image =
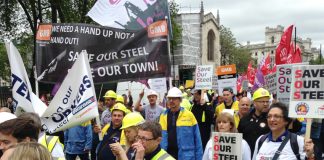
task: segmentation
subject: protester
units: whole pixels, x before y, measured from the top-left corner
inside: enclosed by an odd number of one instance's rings
[[[135,111],[137,111],[141,113],[145,119],[145,120],[158,121],[160,116],[164,109],[164,108],[157,103],[158,95],[154,90],[150,90],[147,95],[147,98],[149,102],[149,104],[145,105],[142,107],[140,104],[142,99],[144,95],[144,90],[141,90],[143,91],[139,94],[139,98],[137,101],[135,105]]]
[[[37,142],[39,133],[40,132],[39,127],[31,118],[25,118],[19,117],[17,118],[11,119],[4,122],[0,124],[0,142],[1,142],[0,146],[0,150],[5,151],[9,148],[21,142]]]
[[[242,97],[240,100],[238,106],[239,104],[239,111],[236,113],[234,115],[235,125],[237,129],[238,126],[241,118],[243,118],[243,117],[248,115],[250,111],[251,102],[249,98],[245,97]]]
[[[215,130],[216,132],[220,132],[237,133],[237,130],[235,126],[235,122],[233,117],[230,113],[224,112],[223,112],[217,117],[215,125]],[[242,160],[251,160],[251,151],[249,146],[247,142],[243,139],[242,140]],[[212,160],[213,158],[212,152],[213,148],[212,144],[213,138],[209,139],[208,143],[207,143],[205,151],[204,150],[203,160]]]
[[[271,105],[270,109],[267,115],[267,120],[270,131],[269,133],[258,138],[255,144],[255,148],[253,156],[253,160],[257,160],[270,159],[274,160],[277,159],[285,159],[294,160],[305,159],[305,156],[307,157],[306,159],[314,159],[314,151],[313,149],[314,145],[311,139],[307,139],[304,146],[304,138],[288,131],[288,125],[291,120],[288,116],[288,110],[286,105],[279,102]],[[295,148],[296,146],[297,150]]]
[[[2,123],[12,119],[14,119],[17,117],[14,114],[6,112],[0,112],[0,156],[1,158],[4,151],[4,146],[7,142],[5,138],[2,138],[2,135],[6,134],[7,135],[11,132],[12,128],[13,127],[7,128],[6,129],[7,125],[3,126]]]
[[[122,159],[135,160],[136,149],[131,146],[135,143],[137,135],[138,135],[138,125],[142,124],[145,120],[144,119],[139,113],[133,112],[128,114],[123,118],[121,130],[122,128],[124,132],[126,139],[126,147],[125,145],[123,149],[120,143],[111,144],[112,150],[117,159]]]
[[[168,91],[167,96],[170,108],[163,112],[160,117],[160,123],[162,127],[162,135],[161,148],[165,150],[172,156],[176,159],[192,159],[201,160],[203,152],[201,139],[198,125],[196,120],[193,114],[189,111],[180,106],[182,99],[182,92],[178,88],[174,87]]]
[[[31,142],[27,143],[20,143],[16,146],[13,148],[13,152],[9,158],[7,159],[12,160],[52,160],[51,154],[49,152],[45,147],[38,143],[34,142]]]
[[[15,103],[11,97],[8,97],[7,100],[7,109],[8,107],[11,111],[11,113],[15,113],[16,109],[16,101]]]
[[[233,96],[234,98],[233,89],[229,87],[227,87],[223,89],[223,96],[222,96],[224,100],[224,102],[217,106],[215,112],[216,117],[225,109],[230,109],[234,111],[235,112],[237,112],[239,109],[238,105],[238,101],[234,101]]]
[[[64,136],[65,142],[64,142],[66,157],[67,160],[75,160],[77,156],[82,160],[89,160],[89,152],[91,151],[92,143],[92,129],[91,122],[89,121],[79,125],[75,126],[64,131]]]
[[[158,122],[154,121],[147,121],[140,125],[139,124],[139,129],[138,134],[136,138],[137,140],[138,141],[131,146],[136,150],[136,159],[155,160],[174,160],[174,158],[163,149],[162,149],[160,145],[162,138],[162,130],[161,126]]]
[[[131,92],[132,91],[128,90],[128,97],[126,94],[122,94],[122,95],[124,99],[124,104],[128,110],[133,111],[133,98],[131,94]]]
[[[46,135],[46,134],[42,129],[40,116],[39,118],[38,114],[29,112],[26,112],[19,115],[19,118],[23,118],[28,119],[28,118],[32,119],[37,126],[37,127],[40,131],[39,137],[38,139],[38,143],[42,144],[51,154],[54,159],[59,160],[65,160],[65,156],[63,150],[64,146],[63,145],[60,141],[58,136],[54,136]]]
[[[104,126],[107,124],[109,124],[111,121],[111,109],[116,103],[117,94],[113,91],[112,90],[108,90],[105,94],[104,96],[105,100],[105,102],[106,110],[102,113],[101,120],[101,125]]]
[[[122,134],[122,130],[120,130],[120,129],[122,125],[122,121],[127,112],[127,111],[126,107],[122,104],[118,103],[112,107],[111,113],[112,117],[111,118],[111,122],[105,126],[102,130],[102,134],[104,135],[103,140],[98,144],[97,149],[97,159],[100,160],[115,160],[116,158],[113,153],[110,147],[110,144],[120,142],[125,138],[121,137],[125,135]],[[95,126],[96,134],[98,131],[98,126]]]
[[[270,101],[269,103],[270,97],[270,95],[268,91],[262,88],[258,88],[254,93],[252,98],[253,100],[254,109],[246,116],[241,119],[240,120],[238,128],[238,131],[243,134],[243,139],[245,139],[249,145],[252,153],[254,152],[255,144],[255,143],[257,139],[260,135],[268,133],[270,131],[268,126],[267,123],[267,118],[266,118],[269,107]]]
[[[99,116],[100,118],[105,109],[104,103],[105,99],[103,98],[99,98],[98,102],[98,106]]]
[[[202,142],[202,145],[203,149],[204,149],[210,137],[211,130],[211,126],[214,120],[214,114],[212,106],[211,106],[205,102],[205,100],[201,98],[201,90],[195,90],[194,95],[194,103],[192,108],[191,111],[194,115],[198,123],[199,128]]]

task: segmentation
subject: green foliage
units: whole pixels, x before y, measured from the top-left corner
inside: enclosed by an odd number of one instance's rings
[[[324,64],[324,60],[323,55],[322,57],[321,55],[316,58],[318,59],[312,60],[314,59],[310,60],[309,64],[310,63],[311,65],[315,65]]]
[[[252,59],[250,54],[248,50],[243,48],[236,40],[233,34],[230,30],[230,29],[222,25],[221,28],[220,33],[220,37],[221,51],[220,49],[221,55],[221,64],[223,65],[232,64],[236,64],[236,66],[238,73],[240,73],[245,72],[249,62]]]
[[[175,3],[176,2],[172,0],[172,1],[169,2],[169,7],[171,19],[173,39],[171,41],[171,48],[174,48],[181,40],[181,34],[182,30],[181,26],[177,23],[176,24],[176,20],[175,20],[179,10],[179,5]]]

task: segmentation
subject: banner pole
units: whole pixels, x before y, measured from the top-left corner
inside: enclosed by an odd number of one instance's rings
[[[38,98],[39,98],[39,88],[38,84],[37,75],[36,66],[33,66],[34,75],[35,81],[35,92]]]
[[[101,84],[100,91],[97,99],[99,100],[101,96],[103,85],[104,84]]]
[[[311,130],[312,118],[307,118],[306,121],[306,128],[305,139],[310,139]]]

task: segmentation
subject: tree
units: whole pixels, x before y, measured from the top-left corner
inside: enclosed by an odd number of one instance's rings
[[[247,49],[245,49],[238,43],[237,42],[233,34],[230,30],[230,29],[222,25],[221,27],[220,34],[220,39],[221,51],[220,49],[221,55],[221,64],[223,65],[232,64],[236,64],[236,66],[238,73],[240,73],[245,72],[249,62],[252,59],[250,54]]]

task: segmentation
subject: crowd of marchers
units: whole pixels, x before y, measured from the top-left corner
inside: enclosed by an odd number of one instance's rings
[[[174,87],[168,90],[164,97],[160,97],[156,91],[150,90],[146,93],[148,104],[141,104],[144,97],[144,90],[139,94],[139,98],[134,101],[130,91],[123,95],[117,95],[115,91],[109,89],[103,97],[99,97],[98,106],[100,118],[100,124],[96,124],[94,120],[80,124],[66,130],[52,134],[46,133],[42,128],[41,118],[36,113],[25,113],[15,116],[15,105],[12,99],[8,97],[7,106],[0,107],[0,140],[1,160],[11,159],[46,160],[54,159],[63,160],[74,160],[78,158],[82,160],[144,160],[167,160],[171,159],[188,160],[214,160],[212,132],[241,133],[243,138],[241,143],[242,155],[242,160],[275,160],[279,159],[300,160],[323,160],[324,151],[324,124],[322,119],[314,120],[311,130],[311,138],[304,138],[305,128],[305,119],[300,118],[296,119],[288,117],[288,106],[276,100],[276,96],[271,94],[265,88],[259,88],[252,93],[248,91],[242,91],[235,95],[232,88],[224,88],[221,94],[210,90],[186,89],[182,85],[178,88]]]

